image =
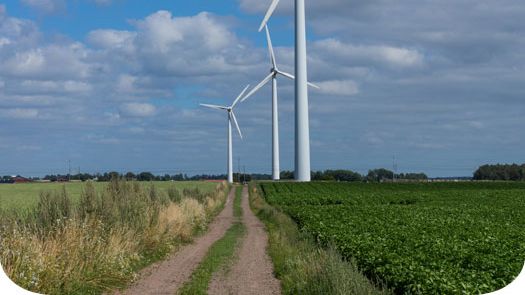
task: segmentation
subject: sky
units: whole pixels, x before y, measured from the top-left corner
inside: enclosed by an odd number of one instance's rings
[[[202,174],[207,173],[222,174],[226,171],[227,118],[225,113],[199,107],[199,103],[230,104],[247,84],[255,85],[270,72],[270,62],[264,34],[256,32],[270,1],[253,0],[139,1],[115,0],[22,0],[0,2],[0,175],[40,176],[53,173],[67,173],[69,160],[73,170],[92,173],[105,171]],[[488,163],[525,163],[525,129],[525,3],[520,0],[489,1],[485,0],[335,0],[307,1],[308,69],[309,80],[321,86],[321,90],[310,89],[311,165],[314,170],[349,169],[362,173],[381,167],[392,168],[394,156],[399,172],[424,172],[431,176],[469,176],[478,166]],[[236,114],[244,136],[243,141],[234,133],[235,171],[240,163],[248,172],[271,173],[271,89],[269,85],[237,108]],[[278,63],[283,70],[294,72],[293,0],[282,0],[269,24]],[[279,86],[282,170],[292,170],[294,166],[294,101],[293,82],[280,79]]]

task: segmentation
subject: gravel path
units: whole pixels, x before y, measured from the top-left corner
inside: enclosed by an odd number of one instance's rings
[[[223,210],[210,225],[208,232],[204,235],[197,238],[194,242],[183,247],[166,260],[155,264],[140,272],[140,279],[126,290],[114,293],[114,294],[139,295],[146,295],[150,294],[155,295],[168,294],[173,295],[191,276],[193,272],[205,256],[211,245],[224,236],[225,233],[233,222],[233,202],[236,190],[234,186],[230,192]]]
[[[238,259],[228,273],[216,274],[209,285],[208,294],[255,294],[259,295],[270,294],[281,294],[280,282],[273,276],[273,265],[271,260],[266,251],[268,241],[268,237],[263,224],[253,213],[250,208],[249,203],[248,190],[246,185],[243,190],[242,206],[243,210],[243,223],[245,224],[247,232],[238,252]]]

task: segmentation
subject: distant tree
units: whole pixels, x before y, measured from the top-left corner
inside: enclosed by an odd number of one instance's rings
[[[120,174],[118,172],[112,171],[113,172],[109,172],[108,175],[108,180],[118,179],[120,178]]]
[[[155,176],[152,173],[148,172],[142,172],[137,176],[137,180],[140,181],[151,181],[155,180]]]
[[[3,176],[0,180],[1,183],[13,183],[14,181],[11,176]]]
[[[47,180],[52,182],[56,182],[58,179],[59,178],[55,175],[46,175],[44,178],[44,180]]]
[[[280,179],[283,180],[290,180],[294,179],[294,172],[288,171],[281,171],[280,174]]]
[[[136,175],[132,172],[127,172],[124,177],[125,177],[126,180],[130,181],[135,179],[136,177]]]
[[[182,174],[179,174],[171,176],[171,180],[178,181],[183,181],[184,179],[184,175]]]
[[[525,164],[520,165],[516,164],[497,164],[495,165],[485,165],[481,166],[474,172],[473,179],[476,180],[491,180],[514,181],[525,181]]]
[[[424,173],[399,173],[401,174],[396,174],[396,179],[413,180],[427,180],[428,178],[428,176]]]
[[[358,173],[348,170],[327,170],[325,171],[318,171],[312,172],[311,177],[312,175],[312,180],[317,181],[342,181],[347,182],[362,181],[364,177]]]
[[[386,180],[393,179],[394,174],[392,171],[382,168],[379,169],[369,170],[366,180],[372,182],[380,182]]]
[[[351,182],[362,181],[363,177],[358,173],[348,170],[328,170],[323,173],[326,175],[326,178],[332,178],[337,181],[342,181]]]

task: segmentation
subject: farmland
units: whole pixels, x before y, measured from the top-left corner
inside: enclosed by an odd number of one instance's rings
[[[0,184],[0,210],[5,209],[12,210],[10,209],[21,210],[31,208],[38,202],[40,193],[46,191],[55,191],[65,187],[66,191],[74,203],[78,201],[84,184],[80,182],[67,182],[65,183],[35,183],[13,184]],[[173,186],[180,190],[187,188],[192,188],[199,187],[200,190],[209,192],[214,190],[216,184],[209,182],[152,182],[150,183],[146,182],[141,185],[146,186],[153,184],[157,188],[164,191]],[[101,182],[93,182],[95,187],[99,192],[105,187],[105,183]]]
[[[223,207],[229,187],[222,183],[172,183],[142,183],[115,179],[108,183],[72,183],[64,185],[44,184],[5,185],[0,188],[10,197],[8,203],[3,203],[5,211],[0,213],[0,262],[8,276],[21,287],[44,294],[99,294],[127,284],[134,279],[141,268],[163,258],[178,247],[192,240],[195,235],[205,230],[207,225]]]
[[[525,183],[444,183],[428,184],[300,183],[262,183],[261,188],[270,204],[281,208],[294,219],[303,230],[311,234],[321,243],[326,245],[332,243],[345,258],[354,259],[360,269],[369,277],[383,281],[398,294],[438,294],[483,293],[494,291],[510,283],[522,268],[525,256]]]

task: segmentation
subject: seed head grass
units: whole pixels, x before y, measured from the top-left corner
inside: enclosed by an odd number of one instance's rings
[[[176,194],[157,189],[154,185],[147,186],[121,180],[113,180],[100,192],[96,190],[93,183],[86,183],[81,193],[79,202],[74,206],[65,189],[54,192],[41,192],[37,206],[28,211],[12,211],[0,215],[0,262],[9,277],[20,286],[31,291],[46,294],[99,294],[119,287],[123,287],[135,279],[137,270],[149,263],[164,257],[182,243],[188,242],[196,232],[205,229],[212,216],[225,201],[228,187],[224,184],[219,184],[214,192],[203,192],[197,189],[178,191],[179,197],[172,197]]]

